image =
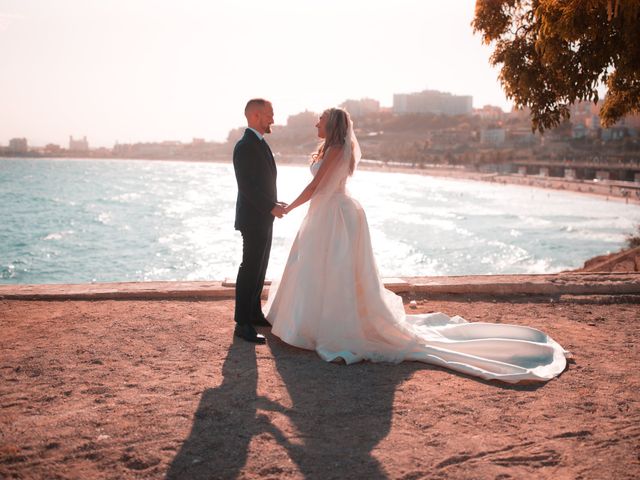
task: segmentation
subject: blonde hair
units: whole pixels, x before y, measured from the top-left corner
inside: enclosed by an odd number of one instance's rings
[[[342,148],[345,144],[349,126],[351,120],[347,111],[338,107],[325,110],[322,115],[328,114],[326,126],[326,136],[322,143],[318,146],[318,150],[312,155],[313,162],[322,159],[327,150],[332,147]],[[349,170],[349,175],[353,174],[355,167],[355,158],[353,152],[353,144],[352,147]]]

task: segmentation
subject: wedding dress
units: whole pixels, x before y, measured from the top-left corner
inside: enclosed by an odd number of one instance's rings
[[[342,360],[348,364],[366,360],[377,362],[421,361],[485,379],[515,383],[523,381],[546,381],[558,375],[565,369],[567,352],[557,343],[541,331],[529,327],[479,322],[470,323],[460,316],[449,317],[443,313],[412,315],[405,314],[402,299],[384,287],[375,262],[366,216],[361,206],[347,191],[346,182],[349,176],[349,158],[351,151],[359,161],[360,153],[351,125],[340,163],[324,177],[311,198],[308,212],[297,234],[280,280],[272,283],[265,308],[267,320],[272,324],[272,333],[293,346],[315,351],[326,361]],[[311,168],[314,176],[321,165],[317,161]]]

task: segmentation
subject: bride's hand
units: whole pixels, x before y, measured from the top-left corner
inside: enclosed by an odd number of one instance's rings
[[[289,205],[285,202],[278,202],[283,208],[285,214],[289,213],[290,209],[289,210]]]

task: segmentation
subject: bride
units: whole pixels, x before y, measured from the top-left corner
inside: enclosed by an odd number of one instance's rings
[[[421,361],[489,380],[494,379],[512,383],[523,381],[546,381],[560,374],[566,367],[565,352],[561,346],[543,332],[528,327],[477,322],[469,323],[459,316],[449,317],[443,313],[407,315],[400,297],[385,289],[375,263],[367,221],[362,207],[346,190],[347,179],[354,173],[361,155],[349,114],[341,108],[330,108],[322,114],[316,126],[322,142],[313,157],[311,168],[314,177],[295,201],[287,207],[287,213],[310,200],[310,206],[294,241],[281,280],[272,284],[265,309],[274,334],[293,346],[316,351],[326,361],[342,360],[348,364],[365,360],[381,362]]]

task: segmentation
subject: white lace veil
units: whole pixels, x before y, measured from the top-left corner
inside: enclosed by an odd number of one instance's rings
[[[340,199],[334,194],[346,194],[346,184],[349,177],[355,170],[361,158],[361,151],[353,130],[353,124],[346,110],[347,130],[343,146],[334,146],[330,148],[340,148],[341,152],[337,160],[321,179],[310,200],[309,210],[304,218],[291,248],[284,275],[281,281],[295,284],[304,278],[309,291],[318,291],[327,282],[331,282],[328,272],[333,271],[330,264],[323,261],[307,262],[306,257],[324,258],[330,246],[345,245],[344,240],[339,240],[339,236],[344,233],[344,229],[336,228],[341,223]],[[277,298],[280,281],[275,279],[270,286],[265,312],[269,312],[273,306],[276,310],[281,307]],[[311,271],[303,270],[310,265],[314,267]],[[316,280],[321,282],[314,287]],[[322,296],[317,297],[322,300]]]
[[[346,182],[348,178],[355,170],[361,158],[361,151],[357,140],[354,133],[353,124],[348,113],[343,110],[347,118],[347,131],[345,137],[345,141],[343,147],[332,146],[331,149],[341,147],[342,151],[337,161],[333,166],[333,168],[324,175],[311,198],[311,206],[319,201],[320,197],[344,191]]]

